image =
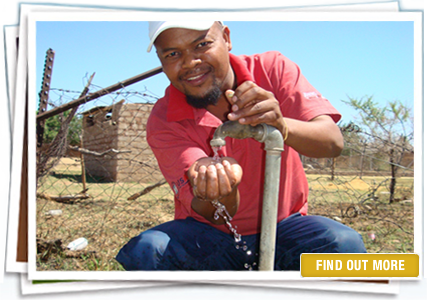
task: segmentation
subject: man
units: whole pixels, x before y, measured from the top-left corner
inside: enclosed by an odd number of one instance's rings
[[[167,22],[150,22],[149,29],[150,42],[148,52],[154,44],[164,72],[171,83],[162,99],[155,104],[147,124],[147,140],[157,159],[162,172],[175,194],[175,220],[155,227],[134,238],[120,250],[117,260],[128,270],[257,270],[259,261],[259,243],[265,154],[262,144],[252,139],[237,140],[228,138],[219,161],[213,158],[214,154],[209,144],[216,128],[228,119],[253,126],[263,123],[276,127],[284,137],[286,151],[282,152],[275,261],[275,270],[299,270],[299,254],[312,252],[335,253],[351,253],[366,252],[361,236],[353,230],[339,223],[320,216],[307,216],[308,184],[298,153],[312,157],[337,157],[343,148],[343,139],[336,122],[342,117],[320,93],[311,86],[294,63],[277,52],[238,57],[230,53],[232,46],[229,28],[221,22]],[[224,207],[223,218],[217,216],[218,200]]]

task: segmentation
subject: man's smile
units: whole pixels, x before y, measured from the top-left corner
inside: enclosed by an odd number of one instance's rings
[[[194,73],[183,77],[183,82],[187,85],[194,87],[200,86],[205,83],[208,78],[208,74],[211,72],[209,70],[205,70],[205,71]]]

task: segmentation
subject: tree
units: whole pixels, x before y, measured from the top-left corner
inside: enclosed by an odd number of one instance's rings
[[[82,128],[82,118],[75,115],[75,109],[73,109],[59,114],[47,119],[43,127],[37,127],[37,130],[42,129],[44,143],[48,144],[47,149],[43,150],[40,148],[37,149],[37,179],[43,176],[58,163],[59,159],[65,154],[69,145],[80,145],[80,136]]]
[[[413,153],[413,138],[414,130],[412,112],[411,108],[404,105],[399,101],[388,102],[384,107],[380,107],[379,104],[373,101],[373,96],[367,97],[367,96],[360,99],[351,98],[347,101],[343,100],[343,102],[349,105],[357,111],[361,129],[365,133],[366,137],[365,141],[371,150],[374,149],[377,153],[388,158],[391,179],[389,187],[390,191],[390,203],[394,201],[396,184],[396,180],[398,173],[402,168],[401,163],[403,158],[406,153]]]
[[[44,143],[51,143],[58,133],[64,120],[66,119],[70,112],[67,111],[62,114],[59,114],[47,119],[45,123],[44,136]],[[79,116],[74,116],[69,125],[68,126],[68,132],[67,137],[69,145],[80,145],[80,138],[82,127],[82,118]]]

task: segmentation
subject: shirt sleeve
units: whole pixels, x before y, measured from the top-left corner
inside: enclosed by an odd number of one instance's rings
[[[278,52],[270,52],[263,58],[265,70],[268,73],[272,91],[280,103],[283,116],[304,121],[308,121],[320,115],[328,115],[336,122],[340,121],[341,116],[339,112],[333,107],[329,100],[323,97],[322,94],[311,85],[301,72],[300,68],[293,62]]]
[[[191,202],[193,198],[192,190],[186,173],[192,164],[200,158],[208,156],[207,151],[203,147],[198,140],[199,136],[191,133],[192,125],[182,123],[192,122],[189,120],[178,122],[167,122],[153,111],[147,123],[147,141],[153,152],[157,160],[160,169],[175,195],[176,218],[196,214],[191,208]]]

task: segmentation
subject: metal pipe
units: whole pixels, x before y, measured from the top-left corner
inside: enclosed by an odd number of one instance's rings
[[[214,133],[213,138],[210,142],[211,147],[220,147],[226,145],[225,138],[226,136],[239,139],[249,138],[253,138],[261,142],[264,140],[264,136],[266,129],[266,124],[260,124],[256,126],[243,125],[236,121],[227,121],[219,126]]]
[[[279,130],[272,126],[264,124],[260,124],[256,126],[247,125],[243,125],[235,121],[227,121],[218,127],[215,132],[213,138],[209,144],[213,147],[225,146],[225,137],[238,138],[236,139],[253,138],[260,142],[265,144],[266,158],[263,201],[262,212],[261,235],[260,240],[260,263],[259,270],[264,271],[274,271],[274,265],[276,233],[278,207],[278,201],[280,178],[280,172],[281,152],[284,151],[284,144],[282,135]]]
[[[77,99],[45,112],[43,112],[37,115],[37,121],[41,121],[60,113],[68,110],[72,108],[91,101],[120,89],[136,83],[143,80],[160,73],[163,71],[162,67],[157,67],[153,69],[140,74],[133,77],[117,83],[105,88],[99,90],[88,95],[81,96]]]

